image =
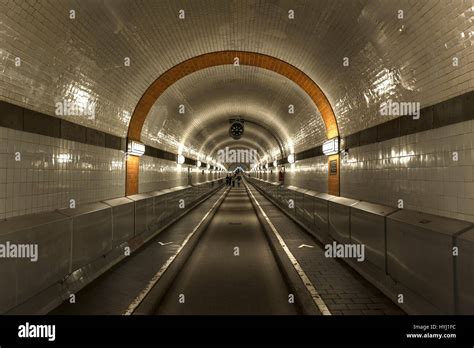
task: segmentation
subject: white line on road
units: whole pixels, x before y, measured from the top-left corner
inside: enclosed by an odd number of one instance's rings
[[[317,290],[308,277],[300,265],[297,260],[291,252],[281,236],[273,224],[268,217],[259,203],[254,196],[250,189],[247,190],[259,208],[262,214],[271,228],[273,232],[277,238],[280,244],[290,260],[293,266],[297,272],[307,289],[311,296],[314,302],[323,315],[331,315],[329,309],[319,294]]]
[[[310,245],[304,244],[300,244],[302,245],[298,246],[298,248],[302,248],[305,247],[309,248],[313,248],[315,247]]]
[[[213,210],[224,195],[226,194],[227,190],[224,191],[224,192],[204,216],[193,230],[186,238],[181,245],[177,250],[174,255],[172,255],[160,269],[153,277],[148,284],[132,302],[127,309],[122,315],[131,315],[141,303],[171,264],[184,247]]]

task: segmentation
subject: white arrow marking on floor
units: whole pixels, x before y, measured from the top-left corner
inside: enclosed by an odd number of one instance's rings
[[[161,242],[157,242],[162,246],[168,245],[174,243],[172,242],[167,242],[165,243]]]
[[[308,247],[309,248],[313,248],[315,247],[310,245],[304,244],[300,244],[302,245],[298,246],[298,248]]]

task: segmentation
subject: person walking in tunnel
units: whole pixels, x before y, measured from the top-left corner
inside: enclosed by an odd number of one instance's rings
[[[240,174],[238,174],[236,179],[237,181],[237,186],[240,187],[240,185],[241,179],[242,179]]]
[[[232,177],[232,187],[235,187],[236,174],[235,176],[235,173]]]
[[[284,182],[285,171],[285,167],[283,166],[281,166],[278,175],[280,186],[283,186]]]

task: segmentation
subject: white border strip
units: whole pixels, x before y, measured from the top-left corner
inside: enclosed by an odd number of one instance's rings
[[[332,315],[327,306],[319,294],[317,290],[308,277],[294,256],[289,249],[273,224],[270,220],[257,200],[254,196],[249,187],[246,185],[249,193],[259,208],[262,214],[271,228],[273,232],[277,238],[281,246],[285,252],[293,266],[303,282],[311,296],[314,302],[323,315]]]
[[[196,227],[192,231],[185,239],[182,244],[177,250],[174,255],[171,256],[155,275],[151,279],[148,284],[132,302],[127,309],[122,315],[132,315],[137,308],[155,285],[159,280],[164,273],[175,259],[181,251],[198,229],[203,223],[219,202],[223,196],[227,193],[227,189],[224,192],[200,221]]]

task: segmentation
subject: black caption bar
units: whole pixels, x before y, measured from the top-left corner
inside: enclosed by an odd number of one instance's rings
[[[356,316],[320,316],[302,317],[274,316],[270,317],[252,316],[89,316],[0,316],[0,348],[29,346],[33,345],[42,347],[107,345],[136,347],[150,344],[172,346],[183,344],[192,345],[199,344],[214,345],[239,344],[278,345],[292,346],[306,344],[317,345],[321,344],[328,345],[339,344],[348,345],[375,344],[379,346],[417,346],[474,347],[474,316],[402,316],[398,317]]]

